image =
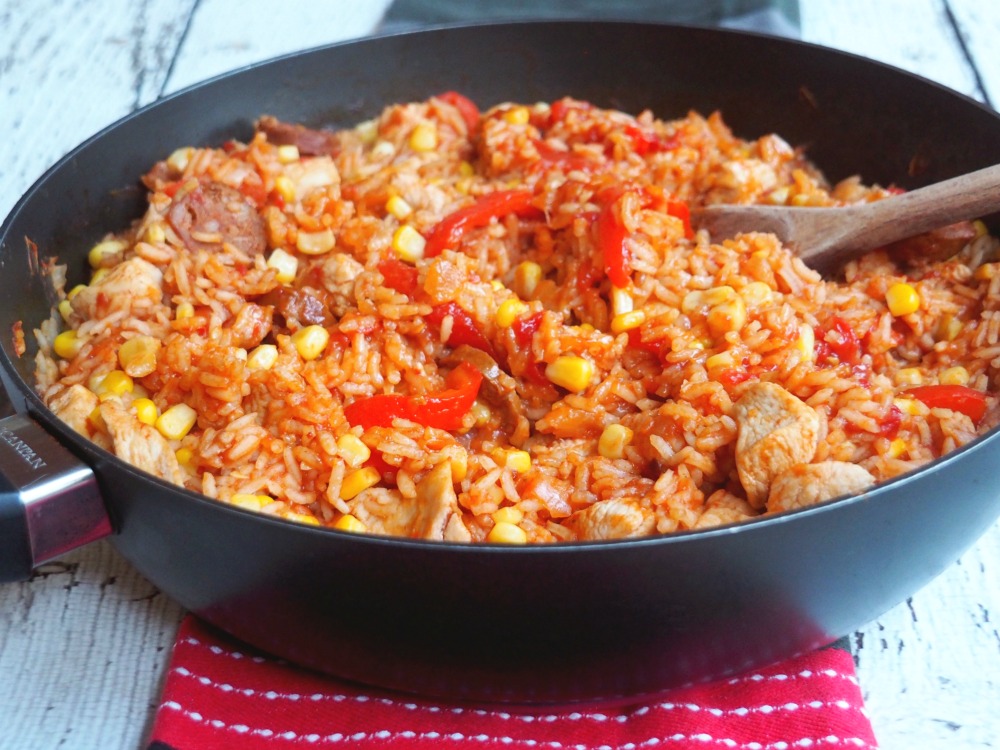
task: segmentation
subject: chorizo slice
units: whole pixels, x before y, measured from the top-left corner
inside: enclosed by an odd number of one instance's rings
[[[272,116],[266,115],[257,120],[256,130],[265,134],[269,142],[276,145],[292,145],[296,146],[300,154],[306,156],[335,155],[340,151],[338,138],[333,132],[309,128],[302,125],[283,122]]]
[[[262,254],[266,248],[266,232],[264,220],[242,194],[232,187],[216,182],[208,182],[197,187],[173,203],[167,217],[171,226],[186,246],[193,250],[219,251],[224,243],[228,243],[250,257]]]
[[[738,475],[751,506],[759,510],[765,507],[770,486],[775,477],[795,465],[810,462],[818,446],[820,420],[816,411],[779,385],[762,381],[749,387],[735,404],[735,414],[738,424],[738,434],[736,448],[736,462]]]

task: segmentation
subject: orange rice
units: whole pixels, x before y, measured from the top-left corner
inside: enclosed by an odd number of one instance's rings
[[[145,175],[150,208],[134,226],[108,236],[90,255],[92,280],[69,291],[56,316],[38,328],[37,385],[46,403],[75,430],[148,472],[247,510],[345,530],[457,541],[550,542],[662,534],[735,522],[828,499],[906,473],[966,443],[994,424],[1000,346],[998,242],[974,222],[868,254],[836,279],[822,279],[768,234],[749,234],[717,243],[687,224],[686,209],[719,202],[825,206],[881,199],[893,192],[852,179],[831,187],[803,154],[774,134],[747,141],[733,135],[718,114],[662,122],[646,111],[637,117],[568,99],[549,104],[496,106],[480,115],[464,98],[450,94],[386,108],[377,119],[337,133],[261,127],[251,142],[179,149]]]

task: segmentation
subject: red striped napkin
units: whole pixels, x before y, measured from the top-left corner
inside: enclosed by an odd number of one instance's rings
[[[851,655],[840,648],[829,648],[717,683],[679,690],[658,699],[622,708],[523,712],[451,706],[349,685],[252,652],[188,615],[180,627],[148,750],[281,750],[297,748],[526,748],[596,750],[688,749],[775,750],[878,747],[864,706]]]

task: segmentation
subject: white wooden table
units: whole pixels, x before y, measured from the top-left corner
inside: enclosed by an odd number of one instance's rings
[[[5,216],[23,191],[52,163],[86,137],[139,106],[216,73],[289,51],[372,33],[389,0],[293,0],[257,5],[241,0],[45,0],[0,0],[0,216]],[[107,543],[98,543],[43,567],[30,582],[0,587],[0,748],[137,748],[146,736],[181,610],[136,573]],[[1000,746],[1000,524],[936,581],[853,636],[859,675],[877,737],[885,748],[984,748]],[[800,0],[803,39],[855,52],[914,71],[997,107],[1000,100],[1000,4],[990,0]]]

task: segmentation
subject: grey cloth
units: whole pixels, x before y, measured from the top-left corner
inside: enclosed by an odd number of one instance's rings
[[[486,0],[395,0],[384,17],[381,31],[398,31],[432,25],[481,21],[581,19],[668,22],[707,26],[720,26],[795,38],[799,36],[799,0],[620,0],[616,2],[597,0],[507,0],[503,2],[490,2]]]

